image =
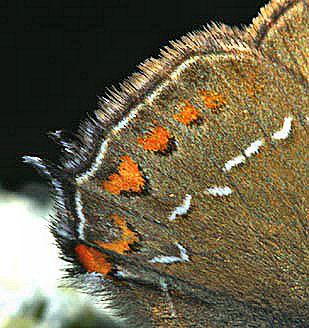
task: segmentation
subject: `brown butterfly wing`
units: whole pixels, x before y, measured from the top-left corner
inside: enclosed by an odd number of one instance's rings
[[[275,62],[289,70],[294,77],[301,80],[301,83],[308,84],[309,74],[309,64],[308,60],[309,56],[308,41],[309,28],[308,13],[309,2],[305,0],[296,1],[279,0],[271,2],[271,4],[261,9],[261,13],[257,18],[253,20],[253,24],[246,30],[245,37],[250,44],[261,51],[265,57],[269,57],[271,61]]]
[[[125,82],[120,93],[115,92],[110,99],[103,101],[102,110],[97,112],[97,122],[85,123],[81,128],[81,142],[66,147],[63,168],[55,168],[39,160],[31,160],[50,177],[57,193],[58,217],[53,223],[53,230],[66,259],[75,264],[71,271],[79,286],[87,288],[102,296],[113,310],[115,316],[127,317],[126,326],[185,327],[243,327],[304,326],[309,320],[307,288],[309,258],[307,245],[308,215],[308,94],[308,1],[272,1],[250,28],[242,32],[222,26],[189,35],[164,52],[159,60],[149,60],[141,67],[142,72]]]

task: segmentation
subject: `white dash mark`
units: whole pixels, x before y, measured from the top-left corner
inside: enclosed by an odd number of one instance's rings
[[[289,135],[291,128],[291,123],[293,119],[291,116],[284,118],[283,128],[282,129],[278,131],[273,134],[272,139],[280,140],[281,139],[286,139]]]
[[[259,139],[249,145],[244,151],[245,156],[241,154],[235,157],[231,160],[227,161],[224,165],[223,171],[226,172],[231,170],[231,168],[245,162],[247,156],[247,158],[248,158],[259,151],[259,149],[263,144],[263,139]]]
[[[227,196],[231,194],[233,192],[231,188],[227,187],[224,187],[216,186],[214,187],[213,187],[206,189],[206,193],[215,196]]]
[[[244,152],[246,157],[249,157],[254,154],[258,152],[260,147],[263,145],[263,141],[264,140],[260,139],[250,144],[251,145],[247,148],[246,148]]]
[[[170,83],[169,79],[168,81],[167,79],[166,81],[161,84],[163,85],[161,85],[154,90],[155,91],[150,94],[150,95],[146,97],[146,102],[149,104],[151,104],[160,93],[167,88]]]
[[[224,170],[225,172],[231,170],[231,168],[240,164],[244,162],[245,162],[245,156],[241,155],[237,156],[231,160],[230,160],[224,164],[223,172]]]
[[[192,196],[189,194],[187,194],[185,199],[182,205],[178,207],[173,211],[169,217],[170,222],[171,221],[176,219],[176,215],[183,215],[187,213],[190,207],[191,200]]]
[[[84,228],[86,223],[86,219],[82,211],[83,210],[83,206],[81,202],[81,195],[79,191],[76,191],[75,198],[76,209],[77,215],[78,216],[80,220],[79,224],[77,228],[78,233],[78,237],[81,239],[84,239]]]
[[[199,58],[198,56],[194,56],[189,58],[185,61],[179,66],[178,66],[176,70],[173,71],[170,76],[171,80],[178,81],[181,75],[181,73],[182,73],[187,69],[193,64],[199,60]]]
[[[176,243],[176,245],[178,248],[180,252],[180,256],[179,257],[175,256],[161,256],[155,257],[148,262],[152,263],[158,263],[167,264],[177,262],[187,262],[189,261],[189,257],[187,254],[186,249],[182,246],[180,244]]]
[[[117,126],[114,127],[113,133],[117,133],[121,130],[126,126],[127,126],[130,121],[135,118],[137,114],[137,110],[135,109],[136,110],[132,110],[129,115],[119,122]]]
[[[177,247],[178,247],[180,252],[180,256],[183,262],[184,261],[189,261],[189,256],[187,254],[186,250],[183,246],[178,243],[176,243]]]
[[[112,139],[111,137],[107,137],[103,143],[102,143],[98,152],[98,154],[95,159],[94,162],[90,168],[80,176],[76,177],[76,182],[80,184],[86,182],[90,177],[94,176],[96,172],[102,165],[103,160],[107,153],[109,148],[109,144],[111,143]],[[131,111],[129,115],[119,122],[117,126],[113,127],[112,132],[113,135],[117,135],[121,130],[129,124],[129,122],[135,118],[138,112],[138,108],[135,108],[135,109]]]
[[[123,271],[118,271],[114,274],[118,277],[121,278],[128,278],[130,276],[127,272]]]

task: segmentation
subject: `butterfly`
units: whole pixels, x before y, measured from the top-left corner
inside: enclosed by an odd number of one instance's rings
[[[260,13],[250,26],[242,30],[214,24],[201,31],[188,34],[162,51],[158,59],[149,59],[139,66],[139,70],[103,99],[93,118],[82,123],[77,137],[72,141],[61,130],[52,134],[62,147],[62,154],[57,165],[36,157],[24,156],[25,161],[31,164],[48,178],[55,196],[57,216],[50,221],[51,230],[65,260],[71,264],[66,273],[70,282],[91,294],[127,327],[309,327],[309,260],[308,237],[309,204],[308,195],[309,159],[308,133],[309,121],[309,0],[272,0]]]

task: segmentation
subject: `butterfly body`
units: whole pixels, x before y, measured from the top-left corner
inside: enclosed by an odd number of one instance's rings
[[[309,52],[309,1],[272,1],[250,27],[243,31],[215,25],[203,31],[190,34],[163,52],[159,60],[151,59],[141,65],[141,72],[134,75],[107,99],[102,99],[102,106],[96,113],[96,120],[86,122],[81,126],[79,140],[69,145],[63,139],[64,154],[58,167],[36,158],[26,158],[49,177],[56,193],[57,218],[52,221],[51,227],[65,259],[72,263],[70,273],[78,286],[102,295],[119,317],[125,318],[127,326],[164,327],[304,327],[309,324],[308,269],[309,261],[308,238],[308,182]]]

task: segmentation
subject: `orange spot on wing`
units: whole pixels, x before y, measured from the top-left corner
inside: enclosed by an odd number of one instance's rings
[[[141,138],[138,138],[138,143],[143,146],[145,150],[156,151],[163,151],[167,149],[168,145],[169,138],[169,134],[166,128],[158,126],[152,130],[149,135],[146,136]]]
[[[129,245],[131,245],[139,240],[137,234],[129,229],[127,226],[127,224],[124,220],[119,217],[115,215],[114,218],[115,224],[119,226],[119,227],[122,231],[122,239],[118,241],[114,241],[110,243],[98,242],[97,243],[98,245],[102,247],[116,252],[120,254],[122,254],[126,251],[130,250]]]
[[[199,115],[199,111],[190,103],[186,100],[181,100],[181,102],[185,103],[185,105],[181,111],[175,115],[174,114],[174,119],[179,122],[187,125],[198,119]]]
[[[205,105],[209,108],[214,110],[219,109],[222,105],[226,104],[226,101],[223,95],[219,93],[208,90],[199,90],[198,92],[201,97],[205,103]]]
[[[98,250],[82,244],[78,244],[75,248],[76,253],[80,261],[88,272],[97,272],[106,275],[111,271],[112,265],[109,261],[107,255],[103,254]],[[122,231],[122,239],[113,241],[108,243],[99,241],[95,241],[96,244],[101,247],[115,252],[121,254],[125,254],[123,252],[131,250],[129,246],[133,244],[139,240],[137,234],[129,229],[125,221],[117,216],[114,216],[115,225],[116,223]]]
[[[83,244],[79,244],[75,247],[75,251],[80,261],[88,272],[97,272],[106,275],[109,273],[112,267],[111,263],[108,262],[108,257],[97,250],[87,246]]]
[[[122,158],[122,162],[119,166],[119,173],[114,174],[109,177],[109,180],[104,182],[104,189],[109,192],[116,194],[120,194],[121,191],[127,191],[140,192],[143,187],[145,182],[143,177],[137,165],[130,156],[125,156]]]

